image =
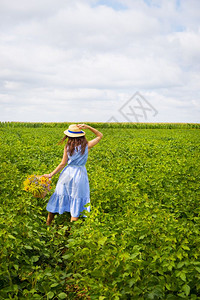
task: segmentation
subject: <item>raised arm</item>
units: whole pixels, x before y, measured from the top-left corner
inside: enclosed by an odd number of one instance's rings
[[[60,164],[56,167],[54,171],[53,171],[49,174],[45,174],[42,176],[49,178],[50,178],[59,172],[64,168],[67,163],[68,159],[67,151],[66,147],[64,147],[64,151],[62,160]]]
[[[96,129],[88,125],[84,124],[78,124],[77,126],[81,129],[88,129],[93,132],[96,136],[96,138],[92,139],[94,140],[88,141],[88,149],[90,149],[94,146],[102,139],[103,135],[103,134]]]

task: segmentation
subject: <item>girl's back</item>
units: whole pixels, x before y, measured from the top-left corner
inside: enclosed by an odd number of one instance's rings
[[[88,156],[88,147],[86,144],[85,151],[82,155],[81,150],[81,145],[80,145],[76,148],[75,148],[74,152],[71,156],[68,151],[68,166],[72,166],[73,164],[73,166],[77,165],[78,166],[82,166],[86,164]]]

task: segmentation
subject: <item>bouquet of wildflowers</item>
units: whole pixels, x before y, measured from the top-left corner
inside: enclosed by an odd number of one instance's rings
[[[27,177],[27,178],[24,182],[24,190],[28,192],[32,193],[33,196],[39,198],[43,198],[46,196],[47,192],[51,190],[51,185],[50,187],[51,181],[50,179],[43,176],[31,175]]]

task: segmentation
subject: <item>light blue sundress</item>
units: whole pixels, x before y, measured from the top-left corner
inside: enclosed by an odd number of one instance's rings
[[[81,145],[79,145],[77,150],[70,156],[68,152],[68,163],[66,167],[62,171],[60,175],[56,186],[55,191],[52,196],[51,196],[47,205],[47,211],[54,213],[62,214],[69,211],[72,217],[79,217],[83,210],[90,212],[90,206],[83,207],[90,202],[90,194],[88,177],[87,172],[85,165],[87,161],[88,155],[88,146],[86,146],[85,151],[83,155],[81,153]],[[86,216],[83,214],[84,218]]]

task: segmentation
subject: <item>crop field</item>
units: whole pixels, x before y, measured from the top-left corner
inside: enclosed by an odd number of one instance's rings
[[[70,214],[57,215],[51,227],[46,226],[46,205],[55,188],[59,174],[52,178],[52,189],[44,199],[35,198],[23,190],[23,182],[28,175],[50,173],[61,162],[64,145],[57,145],[69,124],[43,123],[0,123],[0,246],[0,299],[95,299],[99,300],[140,299],[200,299],[200,129],[200,124],[100,124],[90,124],[102,132],[104,136],[100,143],[90,150],[89,157],[86,166],[90,183],[91,211],[86,218],[81,218],[76,222],[70,223]],[[90,132],[86,131],[88,141],[95,136]]]

